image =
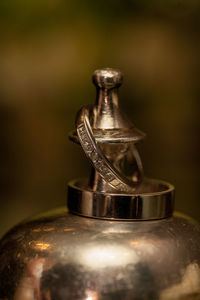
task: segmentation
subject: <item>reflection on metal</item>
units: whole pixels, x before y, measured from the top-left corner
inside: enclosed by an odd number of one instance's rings
[[[30,260],[27,265],[20,281],[19,282],[16,292],[14,295],[13,299],[16,300],[30,300],[34,299],[41,300],[40,284],[40,280],[43,272],[43,267],[45,260],[44,258],[38,258],[40,259]]]
[[[83,261],[82,264],[86,265],[91,268],[95,269],[98,268],[98,269],[103,268],[115,266],[126,265],[130,260],[130,259],[135,263],[138,259],[137,255],[133,252],[130,258],[130,253],[131,252],[127,251],[127,248],[116,244],[106,246],[102,246],[100,247],[95,244],[93,245],[87,245],[86,249],[82,249],[80,256]]]
[[[53,246],[49,243],[47,243],[39,241],[32,241],[29,243],[30,247],[31,247],[41,251],[44,251],[51,248]]]
[[[63,230],[66,232],[74,231],[76,229],[72,228],[64,228]]]
[[[177,283],[163,291],[161,295],[161,300],[165,300],[190,299],[200,299],[200,268],[198,264],[196,263],[192,263],[187,266],[185,270],[182,270],[182,274],[183,273],[181,282]],[[189,294],[193,295],[192,296],[191,298],[187,298],[188,293]],[[178,297],[176,296],[179,295]]]
[[[136,194],[112,193],[106,193],[92,190],[88,188],[86,178],[71,181],[68,186],[68,207],[71,212],[83,216],[114,220],[141,220],[160,219],[172,216],[174,201],[174,188],[171,184],[158,180],[154,180],[145,178],[140,186],[141,191]]]
[[[56,216],[48,217],[22,224],[5,236],[0,245],[0,299],[33,300],[39,300],[54,299],[58,300],[85,299],[89,297],[93,299],[110,300],[139,299],[143,300],[150,299],[156,300],[183,299],[200,299],[199,287],[200,277],[200,228],[183,217],[175,217],[151,221],[131,221],[126,222],[116,221],[110,221],[81,217],[65,213]],[[47,224],[56,230],[43,233],[39,242],[38,238],[38,232],[34,232],[35,227],[45,228]],[[33,246],[38,243],[54,245],[43,251],[39,248],[30,246],[30,239]],[[66,232],[63,228],[72,228],[75,230]]]
[[[88,290],[87,293],[88,295],[85,300],[98,300],[99,298],[98,299],[98,294],[94,291],[92,291]]]
[[[41,232],[41,231],[45,232],[49,232],[55,230],[55,228],[54,227],[50,227],[50,228],[47,227],[42,229],[41,228],[37,228],[32,231],[35,232]]]

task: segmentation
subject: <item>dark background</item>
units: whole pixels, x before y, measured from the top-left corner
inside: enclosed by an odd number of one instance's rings
[[[74,128],[74,120],[77,110],[85,104],[93,102],[95,98],[95,90],[91,82],[91,74],[96,68],[112,67],[121,69],[126,77],[120,93],[122,106],[136,126],[147,133],[147,139],[138,146],[143,159],[146,176],[167,180],[176,186],[176,209],[188,214],[200,220],[199,176],[200,164],[199,152],[200,148],[199,95],[199,62],[200,2],[196,0],[108,0],[104,1],[84,0],[65,1],[61,0],[0,0],[0,31],[1,35],[0,50],[0,173],[0,234],[2,234],[17,222],[33,214],[61,205],[65,205],[67,181],[76,177],[88,174],[89,166],[80,148],[67,140],[68,132]]]

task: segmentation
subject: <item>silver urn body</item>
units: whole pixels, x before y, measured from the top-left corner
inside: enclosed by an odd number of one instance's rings
[[[133,300],[137,299],[146,300],[200,299],[200,231],[199,227],[188,218],[183,216],[177,216],[161,220],[145,221],[115,221],[92,219],[68,214],[63,208],[63,212],[56,213],[23,223],[10,231],[1,242],[0,249],[0,300],[21,300],[64,300],[68,299],[87,300]]]

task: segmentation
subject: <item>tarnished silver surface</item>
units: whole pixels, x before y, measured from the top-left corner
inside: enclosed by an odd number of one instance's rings
[[[0,245],[0,300],[7,300],[113,300],[195,300],[200,299],[200,231],[198,226],[193,224],[187,219],[183,217],[176,217],[155,221],[122,222],[114,221],[114,222],[76,216],[64,212],[56,216],[45,217],[24,223],[15,228],[5,236]]]
[[[119,194],[113,193],[103,193],[89,189],[87,183],[87,179],[83,178],[84,179],[75,180],[68,183],[68,207],[70,211],[76,214],[91,217],[107,219],[128,220],[145,220],[160,219],[172,216],[174,205],[174,187],[170,184],[162,181],[145,178],[142,183],[137,189],[134,194],[123,193]]]

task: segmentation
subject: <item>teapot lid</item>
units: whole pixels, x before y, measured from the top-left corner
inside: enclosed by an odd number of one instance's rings
[[[70,133],[70,139],[75,142],[81,145],[84,152],[92,165],[92,171],[89,179],[80,179],[72,181],[68,185],[68,207],[70,212],[85,216],[99,218],[117,220],[146,220],[166,218],[171,216],[173,211],[174,195],[174,188],[171,184],[158,180],[147,179],[143,175],[143,169],[141,160],[135,144],[144,138],[145,134],[136,128],[127,118],[120,109],[118,91],[119,86],[122,84],[123,77],[122,72],[109,68],[94,71],[92,78],[97,90],[96,104],[92,105],[87,105],[81,108],[77,115],[75,125],[77,131]]]

